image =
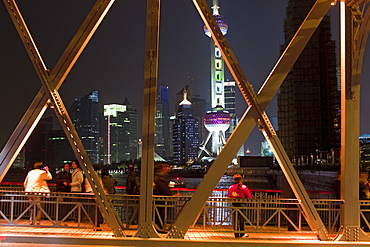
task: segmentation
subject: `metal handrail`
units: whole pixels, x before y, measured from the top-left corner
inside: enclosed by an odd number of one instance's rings
[[[232,214],[241,214],[245,220],[247,231],[263,232],[278,232],[285,231],[290,229],[300,231],[307,225],[297,200],[270,196],[263,197],[257,195],[252,199],[241,199],[237,201],[246,203],[245,207],[235,207],[231,204],[236,200],[218,196],[209,198],[191,228],[216,231],[232,231]],[[48,195],[39,195],[40,200],[30,201],[25,193],[20,191],[0,191],[0,225],[26,226],[24,219],[28,219],[30,215],[30,209],[43,211],[43,222],[39,227],[67,227],[63,224],[72,219],[76,221],[68,227],[98,228],[102,220],[93,194],[85,193],[52,193]],[[121,194],[109,195],[109,196],[125,230],[134,230],[138,228],[139,196]],[[153,218],[159,214],[158,208],[165,208],[165,219],[160,219],[165,225],[165,229],[157,230],[169,230],[171,226],[182,209],[190,199],[192,195],[184,195],[178,194],[174,196],[153,196]],[[342,200],[328,199],[313,199],[312,201],[329,232],[336,232],[339,226]],[[361,217],[365,218],[366,224],[370,225],[365,216],[370,213],[370,201],[360,201],[361,209]],[[63,217],[60,216],[62,207],[69,207],[69,213]]]

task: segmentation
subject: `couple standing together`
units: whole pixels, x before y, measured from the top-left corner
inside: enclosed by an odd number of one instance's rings
[[[42,205],[41,201],[43,196],[50,194],[50,190],[48,186],[47,181],[52,179],[52,175],[49,170],[49,167],[45,165],[41,162],[35,162],[33,170],[29,171],[24,181],[24,186],[26,195],[29,195],[29,201],[37,201],[36,206],[37,212],[34,212],[31,208],[30,219],[30,224],[34,224],[39,225],[43,214],[41,209],[43,205]],[[82,187],[83,175],[81,170],[78,166],[78,161],[76,160],[72,162],[72,167],[74,170],[72,174],[70,172],[70,164],[64,164],[64,170],[58,173],[56,178],[57,184],[57,192],[82,192]],[[68,209],[68,207],[62,207],[62,216],[67,214],[64,209]]]

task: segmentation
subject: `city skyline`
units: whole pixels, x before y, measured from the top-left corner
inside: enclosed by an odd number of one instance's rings
[[[60,92],[65,104],[70,105],[73,100],[93,90],[100,90],[101,104],[110,103],[121,103],[126,95],[130,95],[129,99],[137,110],[141,120],[145,35],[146,1],[132,1],[128,2],[116,1],[61,88]],[[169,86],[170,102],[174,102],[175,94],[192,79],[193,88],[197,88],[201,95],[208,100],[209,80],[209,38],[205,36],[202,29],[203,23],[192,3],[186,2],[171,1],[162,2],[158,85]],[[226,37],[244,72],[257,92],[279,57],[279,46],[284,42],[282,28],[287,0],[280,0],[272,6],[268,1],[256,1],[248,2],[241,0],[230,1],[219,0],[222,15],[229,21],[230,31]],[[6,120],[0,122],[1,133],[0,144],[2,148],[41,86],[23,46],[3,4],[0,4],[1,18],[1,48],[2,61],[0,65],[0,79],[3,87],[0,99],[0,104],[4,106],[0,111],[0,115]],[[52,69],[55,63],[95,1],[74,1],[73,5],[62,1],[44,2],[40,1],[27,1],[18,3],[25,20],[48,68]],[[244,148],[252,150],[252,154],[258,154],[263,136],[257,130],[248,139]],[[367,54],[363,70],[362,90],[366,92],[370,85],[364,80],[370,76],[369,60]],[[370,115],[362,106],[361,134],[370,132],[370,126],[365,125],[370,119]],[[333,18],[333,32],[338,29],[338,10],[335,6],[331,11]],[[238,117],[242,115],[247,107],[244,101],[240,96],[237,106]],[[272,102],[267,110],[269,117],[276,115],[276,103]],[[338,47],[338,33],[333,35]],[[225,79],[234,80],[227,72]],[[212,0],[206,1],[211,6]]]

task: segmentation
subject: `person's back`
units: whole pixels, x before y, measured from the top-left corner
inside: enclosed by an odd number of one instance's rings
[[[24,182],[25,192],[50,192],[50,190],[48,186],[46,181],[52,179],[52,176],[48,169],[48,167],[43,165],[43,163],[39,162],[40,163],[35,163],[34,168],[36,169],[31,170],[27,175],[27,176]]]
[[[172,195],[172,193],[169,187],[169,182],[167,179],[167,174],[161,173],[163,172],[159,172],[155,174],[154,178],[154,182],[153,195]]]
[[[134,171],[134,166],[130,164],[128,167],[129,173],[129,174],[126,180],[126,193],[132,195],[136,195],[140,194],[140,177],[138,173],[139,172]]]
[[[114,185],[118,183],[117,182],[109,173],[107,169],[103,169],[102,174],[102,183],[106,194],[115,194],[115,190]]]
[[[46,166],[41,162],[36,162],[34,165],[34,169],[28,172],[27,176],[24,181],[24,186],[26,194],[30,194],[29,199],[31,201],[37,201],[32,204],[37,204],[37,207],[31,205],[30,222],[30,224],[34,224],[39,225],[43,214],[42,204],[40,201],[44,199],[40,195],[44,196],[50,193],[50,190],[48,186],[46,181],[52,179],[52,176],[49,170],[48,166]],[[33,218],[34,214],[33,209],[35,208],[37,212],[34,220]]]

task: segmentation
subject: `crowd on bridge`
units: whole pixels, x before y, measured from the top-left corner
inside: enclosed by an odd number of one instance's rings
[[[39,225],[43,215],[42,209],[43,205],[40,199],[40,195],[45,196],[50,195],[50,190],[46,181],[53,179],[48,167],[41,162],[35,162],[33,170],[29,171],[24,182],[25,193],[31,201],[36,201],[38,210],[34,213],[31,208],[30,219],[30,225]],[[56,174],[56,191],[64,193],[89,193],[93,192],[91,186],[80,167],[78,160],[74,160],[70,163],[65,163],[62,170]],[[154,163],[154,178],[153,195],[164,196],[171,196],[173,194],[169,186],[168,173],[171,167],[165,162],[159,161]],[[234,184],[228,188],[228,198],[252,198],[251,193],[247,186],[243,182],[243,177],[237,173],[234,177]],[[135,169],[133,164],[129,164],[127,168],[129,172],[126,182],[126,193],[129,195],[140,195],[140,174]],[[109,173],[107,169],[99,170],[98,166],[93,166],[98,176],[100,172],[99,181],[105,193],[108,197],[115,194],[115,190],[114,185],[118,183]],[[235,237],[249,236],[244,233],[245,221],[241,214],[234,213],[233,217]],[[158,232],[162,233],[166,233],[166,227],[164,221],[166,212],[164,206],[157,206],[158,216],[156,213],[154,221],[158,228]],[[61,213],[60,218],[65,219],[71,209],[64,203],[61,207]],[[245,207],[245,203],[237,202],[233,202],[233,206],[242,208]],[[71,199],[61,197],[57,198],[59,202],[67,202]],[[157,201],[156,204],[161,205],[165,203],[164,201]],[[100,213],[98,225],[103,221]],[[241,209],[238,212],[244,211]]]

